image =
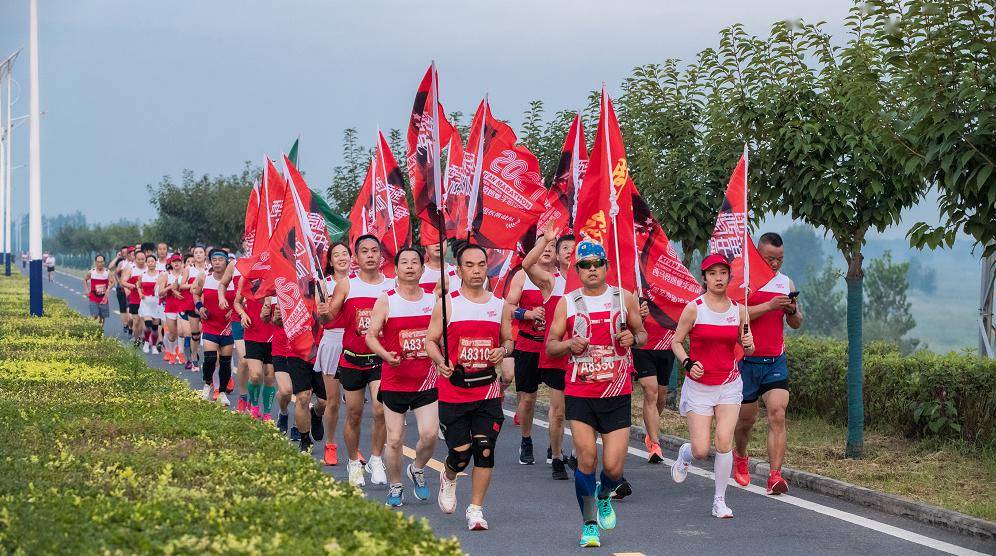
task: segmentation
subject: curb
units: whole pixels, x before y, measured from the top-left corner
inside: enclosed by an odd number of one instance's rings
[[[820,475],[783,466],[782,475],[795,486],[819,494],[850,502],[888,514],[939,527],[961,534],[988,540],[996,540],[996,523],[932,505],[921,503],[905,497],[881,492]],[[752,458],[750,465],[752,478],[765,482],[769,471],[768,462]],[[660,445],[676,452],[686,440],[677,436],[661,434]],[[646,433],[644,426],[633,424],[630,429],[630,439],[642,442]],[[547,419],[548,403],[536,400],[536,415]],[[515,407],[516,399],[514,392],[507,392],[503,400]],[[714,451],[710,450],[710,460]]]

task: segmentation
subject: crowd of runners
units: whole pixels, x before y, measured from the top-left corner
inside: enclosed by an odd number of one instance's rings
[[[760,237],[757,248],[776,276],[748,299],[747,307],[727,296],[732,270],[725,257],[710,254],[700,264],[702,295],[685,306],[675,331],[651,338],[643,324],[649,308],[631,292],[606,284],[608,258],[603,245],[546,229],[522,262],[503,299],[490,291],[487,251],[475,244],[455,244],[445,258],[438,245],[402,248],[393,258],[395,278],[382,274],[383,247],[372,234],[332,245],[318,317],[321,324],[314,360],[300,359],[289,347],[274,297],[258,301],[245,294],[231,248],[196,246],[188,250],[152,243],[123,247],[109,263],[99,255],[83,280],[92,316],[102,322],[108,317],[113,288],[123,334],[145,353],[161,354],[166,363],[202,373],[204,399],[230,405],[229,395],[238,392],[236,411],[273,424],[307,453],[321,443],[323,465],[340,465],[336,434],[343,404],[342,441],[350,485],[387,485],[386,505],[400,507],[406,502],[406,482],[417,501],[432,497],[424,472],[440,438],[445,444],[444,470],[439,474],[438,505],[447,515],[457,511],[457,476],[468,471],[473,488],[464,513],[470,530],[488,530],[483,510],[495,460],[495,444],[505,422],[501,401],[513,381],[518,401],[519,464],[535,465],[533,422],[538,390],[544,385],[549,403],[546,459],[552,480],[568,480],[571,468],[581,517],[580,546],[599,547],[601,531],[618,527],[612,501],[633,493],[624,473],[632,416],[632,390],[639,387],[649,463],[661,463],[660,420],[672,368],[685,372],[678,410],[688,421],[690,442],[682,445],[669,473],[675,482],[684,482],[690,464],[714,453],[715,485],[710,512],[720,519],[734,516],[724,499],[729,477],[745,487],[752,479],[746,450],[761,400],[767,413],[768,494],[782,494],[789,489],[780,472],[786,444],[785,411],[790,397],[783,341],[784,324],[797,329],[803,322],[792,280],[779,272],[784,252],[781,237],[771,232]],[[407,413],[412,413],[419,434],[412,463],[403,466],[402,448]],[[361,452],[360,429],[365,406],[372,414],[371,444]],[[581,287],[565,292],[569,273],[577,273]],[[572,451],[564,450],[564,426],[570,426]],[[601,438],[601,462],[596,443]]]

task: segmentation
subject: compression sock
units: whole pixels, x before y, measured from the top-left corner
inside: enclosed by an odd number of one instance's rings
[[[585,523],[595,523],[597,520],[594,495],[595,487],[595,473],[584,473],[577,469],[575,471],[575,487],[577,499],[582,516]]]
[[[260,397],[261,385],[258,383],[249,380],[247,387],[247,397],[248,401],[252,407],[258,407],[260,402]]]
[[[621,479],[612,479],[603,470],[600,474],[600,482],[599,499],[606,499],[610,497],[615,489],[621,484]]]
[[[271,412],[274,399],[276,392],[276,387],[264,385],[262,388],[262,397],[263,413],[268,414]]]
[[[715,490],[714,497],[719,498],[725,498],[725,493],[732,469],[733,465],[733,461],[732,450],[725,453],[716,452],[714,465],[715,485]]]

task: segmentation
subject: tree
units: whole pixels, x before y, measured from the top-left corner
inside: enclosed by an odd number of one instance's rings
[[[800,302],[805,314],[805,325],[798,333],[814,336],[823,336],[837,338],[844,338],[844,332],[845,310],[843,293],[838,286],[842,277],[841,272],[834,266],[832,258],[827,257],[819,269],[812,267],[806,281],[807,292],[801,294]]]
[[[919,257],[914,257],[910,259],[907,275],[909,286],[926,294],[933,294],[936,290],[936,273],[935,269],[924,265]]]
[[[331,201],[332,208],[343,214],[348,214],[361,186],[372,156],[372,150],[365,149],[358,143],[358,134],[355,128],[347,128],[343,135],[343,163],[334,167],[332,183],[326,192],[327,196]]]
[[[780,234],[784,242],[784,261],[781,271],[792,279],[798,289],[806,288],[811,275],[816,275],[824,261],[824,256],[822,243],[813,228],[805,224],[797,223],[788,227]],[[823,290],[815,290],[806,293],[816,294]]]
[[[865,279],[867,298],[864,308],[864,316],[867,322],[868,330],[866,336],[868,340],[883,340],[899,344],[903,352],[910,352],[918,345],[919,341],[904,339],[904,336],[915,327],[916,323],[910,311],[911,305],[907,298],[909,262],[897,263],[893,261],[891,252],[887,250],[881,257],[870,261]]]

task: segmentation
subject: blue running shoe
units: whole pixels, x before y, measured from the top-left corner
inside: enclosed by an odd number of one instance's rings
[[[413,492],[416,498],[423,501],[428,499],[430,495],[430,492],[425,480],[424,471],[415,472],[412,465],[410,463],[407,467],[406,473],[413,484]]]
[[[288,414],[278,414],[277,427],[282,434],[286,434],[288,429],[288,424],[289,418]]]
[[[591,547],[600,547],[600,536],[598,527],[595,523],[584,524],[579,542],[579,546],[584,548]]]
[[[403,498],[404,500],[403,488],[401,484],[395,484],[390,486],[386,501],[386,505],[390,507],[399,507],[403,506]]]
[[[597,518],[598,526],[605,530],[609,530],[615,528],[616,524],[616,515],[611,502],[611,497],[603,499],[599,497],[599,492],[601,487],[601,483],[597,483],[595,493],[595,498],[597,510]]]
[[[291,426],[290,431],[290,440],[294,442],[299,441],[301,437],[298,428],[295,426]]]

